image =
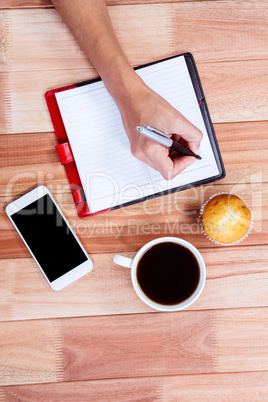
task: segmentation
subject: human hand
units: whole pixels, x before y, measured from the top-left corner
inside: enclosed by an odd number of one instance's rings
[[[179,156],[175,151],[171,151],[163,146],[141,135],[135,128],[139,125],[150,125],[170,135],[174,134],[174,139],[185,145],[187,144],[193,152],[197,153],[203,134],[166,101],[147,87],[143,81],[135,72],[128,61],[116,37],[107,9],[105,0],[88,1],[84,0],[79,0],[79,8],[74,2],[61,0],[52,0],[64,20],[77,39],[81,46],[101,77],[107,89],[118,105],[126,132],[129,138],[132,154],[161,173],[165,179],[171,179],[196,160],[192,156]]]
[[[197,155],[202,137],[202,132],[191,123],[165,100],[145,85],[143,81],[138,81],[124,99],[124,102],[118,103],[122,119],[123,124],[130,141],[131,151],[133,155],[161,173],[164,179],[169,180],[173,178],[196,160],[191,156],[179,156],[176,151],[171,151],[167,148],[140,134],[135,128],[139,125],[147,126],[147,124],[157,128],[164,132],[183,145],[187,145]]]

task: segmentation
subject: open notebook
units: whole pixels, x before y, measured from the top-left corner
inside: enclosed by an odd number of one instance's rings
[[[56,93],[56,99],[83,187],[90,212],[95,212],[143,200],[151,196],[155,196],[220,179],[225,175],[224,169],[202,89],[192,55],[188,53],[143,66],[136,71],[147,85],[164,98],[190,121],[204,133],[200,149],[201,160],[197,160],[171,181],[165,181],[159,173],[131,155],[128,138],[123,127],[118,108],[101,80],[90,82],[74,88]]]

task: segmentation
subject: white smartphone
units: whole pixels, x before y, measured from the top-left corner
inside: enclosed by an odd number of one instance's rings
[[[29,250],[34,259],[53,290],[59,290],[63,288],[88,273],[93,269],[93,263],[80,242],[74,233],[48,189],[44,186],[39,186],[15,201],[6,206],[6,212],[11,221]]]

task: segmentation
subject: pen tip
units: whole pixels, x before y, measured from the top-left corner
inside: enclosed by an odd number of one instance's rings
[[[137,131],[141,132],[141,126],[139,125],[136,127]]]

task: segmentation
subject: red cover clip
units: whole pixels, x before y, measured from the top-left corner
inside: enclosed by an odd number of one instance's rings
[[[55,147],[59,157],[61,164],[64,165],[70,162],[74,161],[74,159],[71,148],[69,142],[64,142],[66,143],[59,144]]]
[[[73,193],[73,199],[74,197],[75,204],[77,204],[85,201],[85,199],[82,194],[82,191],[84,190],[79,189],[75,191],[73,191],[72,195]]]

